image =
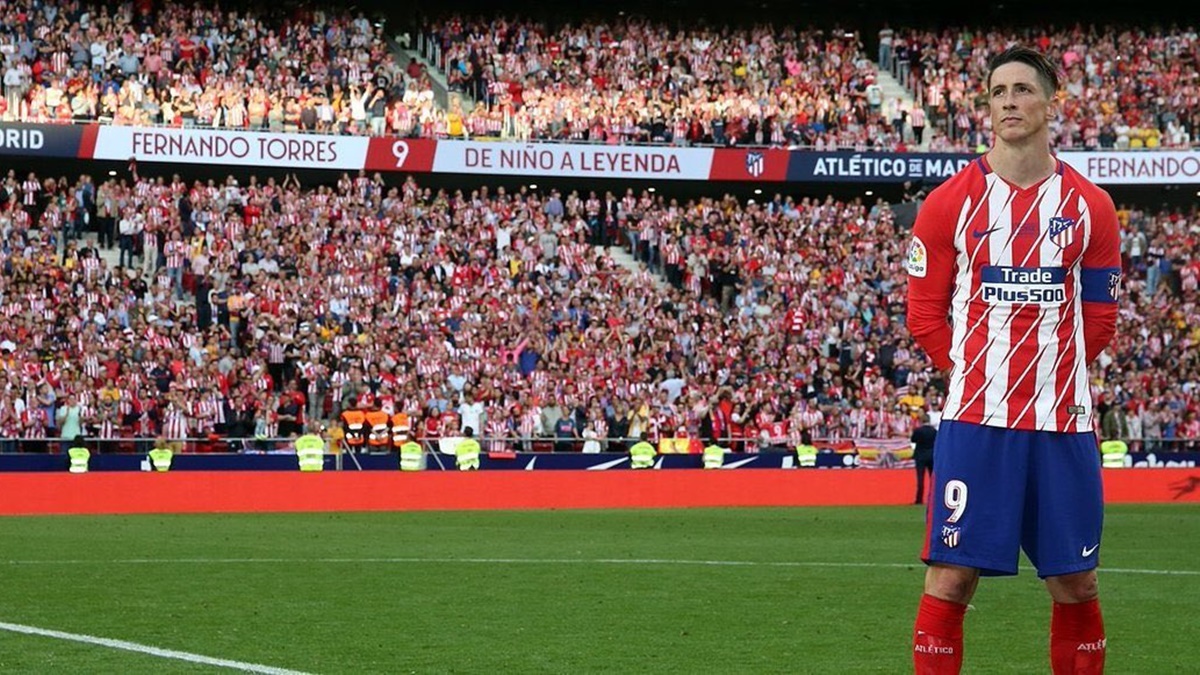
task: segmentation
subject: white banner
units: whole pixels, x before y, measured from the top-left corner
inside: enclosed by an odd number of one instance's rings
[[[369,142],[368,137],[303,134],[290,134],[185,128],[104,126],[98,130],[94,155],[95,159],[180,163],[249,166],[269,166],[285,168],[358,170],[364,168]]]
[[[709,180],[714,150],[707,148],[541,143],[531,144],[499,142],[439,141],[433,167],[434,172],[485,174],[603,178],[627,178],[680,180]]]
[[[1059,152],[1057,156],[1095,183],[1102,185],[1109,184],[1134,184],[1157,185],[1200,183],[1200,153],[1184,151],[1144,150],[1135,151]]]

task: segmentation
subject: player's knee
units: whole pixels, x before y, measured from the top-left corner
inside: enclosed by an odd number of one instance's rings
[[[1094,570],[1047,578],[1046,585],[1054,601],[1069,604],[1086,602],[1098,598],[1098,578]]]
[[[964,567],[943,565],[931,565],[926,571],[925,593],[941,599],[961,604],[966,604],[971,600],[978,581],[978,570]]]

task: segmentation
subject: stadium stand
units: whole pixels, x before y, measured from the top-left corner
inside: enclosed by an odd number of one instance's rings
[[[306,189],[293,180],[198,182],[141,177],[105,179],[88,198],[88,179],[21,181],[10,171],[0,216],[3,313],[0,427],[6,437],[58,437],[57,411],[67,394],[75,394],[86,431],[99,437],[286,437],[309,420],[335,420],[344,408],[371,404],[426,420],[457,412],[459,393],[472,393],[485,407],[487,437],[547,437],[565,414],[601,438],[669,435],[681,425],[694,434],[759,438],[784,446],[805,427],[826,439],[905,436],[918,410],[937,408],[940,387],[903,331],[902,242],[888,204],[776,196],[759,204],[727,196],[682,202],[629,189],[620,198],[523,190],[432,191],[410,177],[397,186],[365,174]],[[1096,395],[1130,410],[1131,435],[1151,439],[1196,438],[1196,358],[1185,347],[1195,341],[1195,301],[1200,265],[1194,259],[1196,211],[1150,211],[1121,207],[1129,281],[1122,313],[1135,330],[1123,331],[1095,369]],[[121,241],[104,246],[131,248],[114,266],[80,216],[94,202],[119,214]],[[616,265],[603,238],[638,258],[637,272]],[[29,206],[24,186],[43,186]]]
[[[407,70],[397,63],[395,51],[365,15],[300,7],[288,12],[267,10],[226,13],[186,3],[67,4],[12,2],[5,17],[7,26],[24,26],[24,31],[0,31],[0,53],[4,53],[4,97],[0,104],[0,119],[34,122],[100,122],[121,125],[160,125],[276,131],[315,131],[350,134],[382,133],[391,120],[409,120],[408,124],[427,122],[434,116],[431,84],[420,70]]]
[[[937,151],[975,149],[989,145],[984,106],[974,98],[984,66],[982,56],[1007,41],[1031,40],[1063,62],[1070,94],[1056,140],[1061,148],[1192,148],[1197,141],[1195,32],[1173,24],[1060,30],[896,29],[886,64],[868,56],[861,33],[841,27],[800,29],[765,25],[719,30],[701,25],[684,31],[666,22],[633,17],[557,25],[513,18],[452,15],[431,20],[421,35],[450,89],[467,94],[438,103],[430,76],[412,56],[406,59],[364,15],[302,8],[288,13],[218,13],[170,2],[103,6],[14,3],[7,18],[29,30],[0,32],[0,52],[5,55],[0,120],[83,122],[426,137],[757,146],[905,150],[918,146]],[[878,80],[893,78],[908,89],[904,97],[881,98]],[[915,106],[928,121],[928,138],[919,139],[913,124]]]
[[[937,410],[941,387],[904,331],[901,205],[830,196],[678,197],[622,185],[587,190],[507,189],[479,178],[436,190],[411,176],[350,173],[319,183],[242,174],[219,180],[137,174],[133,171],[100,180],[9,170],[0,184],[0,313],[0,437],[67,438],[58,412],[73,394],[81,426],[94,438],[194,439],[187,449],[218,448],[221,438],[284,439],[312,420],[335,422],[344,409],[372,406],[409,414],[428,436],[458,422],[458,396],[470,392],[485,408],[480,436],[505,449],[552,437],[564,416],[595,438],[667,437],[677,432],[733,439],[738,450],[793,446],[805,427],[821,438],[904,437],[921,409]],[[1155,149],[1192,147],[1197,139],[1195,33],[1181,28],[1066,30],[1044,34],[897,28],[888,56],[876,58],[855,30],[681,27],[634,17],[556,26],[531,20],[450,16],[426,24],[450,83],[474,102],[470,110],[440,107],[427,72],[395,50],[364,15],[310,10],[226,13],[178,3],[109,5],[9,3],[3,29],[4,121],[165,125],[344,134],[905,150],[916,137],[907,112],[867,94],[874,78],[895,77],[929,113],[930,149],[969,150],[989,141],[977,101],[982,53],[1010,39],[1035,38],[1066,65],[1071,96],[1057,140],[1062,147]],[[1101,412],[1119,407],[1129,412],[1129,436],[1151,444],[1198,439],[1196,339],[1196,208],[1120,206],[1128,279],[1122,312],[1128,325],[1093,370]]]
[[[1054,138],[1057,147],[1127,149],[1184,148],[1195,147],[1200,124],[1197,114],[1195,30],[1161,22],[1145,27],[1108,25],[1100,27],[1077,25],[1058,31],[1032,29],[984,32],[963,27],[934,31],[903,30],[896,32],[888,68],[912,89],[918,100],[926,108],[934,129],[945,138],[931,147],[969,149],[989,146],[986,107],[978,97],[986,70],[986,55],[1013,41],[1024,41],[1035,45],[1063,65],[1066,95],[1063,115]]]

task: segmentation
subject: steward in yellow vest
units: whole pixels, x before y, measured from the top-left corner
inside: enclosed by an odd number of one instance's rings
[[[394,436],[393,441],[398,442],[399,458],[399,468],[403,471],[420,471],[423,467],[424,451],[421,445],[409,436]]]
[[[639,442],[634,444],[629,450],[632,469],[652,469],[657,452],[655,448],[648,440],[648,433],[641,433]]]
[[[480,467],[480,459],[481,447],[478,441],[473,438],[474,431],[472,427],[468,426],[463,428],[462,437],[458,442],[455,448],[456,465],[459,470],[478,470]]]
[[[72,447],[68,448],[67,452],[69,459],[69,472],[74,473],[85,473],[88,471],[91,451],[84,444],[84,439],[82,435],[78,435],[74,438]]]
[[[1102,467],[1107,468],[1123,468],[1125,465],[1125,459],[1128,452],[1128,444],[1123,440],[1117,439],[1102,441],[1099,446],[1102,462]]]
[[[702,453],[703,461],[703,468],[708,469],[718,469],[723,466],[724,456],[729,450],[715,443],[705,446]]]
[[[154,447],[149,451],[148,455],[151,465],[155,471],[161,472],[165,472],[169,470],[172,462],[174,452],[164,438],[156,439]]]
[[[321,436],[316,433],[314,428],[310,427],[309,431],[295,439],[294,444],[298,460],[299,470],[309,472],[322,471],[324,467],[324,459],[325,443]]]
[[[813,445],[810,432],[806,429],[801,432],[800,443],[795,447],[798,466],[805,467],[815,467],[817,459],[818,449]]]

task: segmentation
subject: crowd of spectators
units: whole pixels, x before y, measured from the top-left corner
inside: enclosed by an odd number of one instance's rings
[[[454,16],[433,22],[427,29],[452,86],[468,92],[479,103],[465,114],[467,132],[510,137],[571,140],[905,150],[928,140],[929,149],[939,151],[984,149],[991,143],[983,86],[988,56],[1019,40],[1048,52],[1062,66],[1067,97],[1055,140],[1059,148],[1188,148],[1200,138],[1200,81],[1197,77],[1195,28],[1169,25],[1007,29],[954,28],[937,31],[885,27],[880,34],[878,59],[868,58],[859,32],[841,27],[800,29],[768,24],[746,29],[697,27],[687,30],[630,16],[552,27],[543,22]],[[895,74],[916,101],[886,99],[876,79],[879,69]]]
[[[726,197],[680,201],[654,193],[583,194],[487,187],[434,191],[409,177],[391,185],[379,175],[345,174],[334,184],[303,186],[294,178],[186,182],[178,177],[46,178],[9,172],[0,184],[0,437],[63,437],[288,438],[308,420],[337,421],[341,409],[368,406],[411,413],[431,432],[439,421],[473,426],[483,438],[530,439],[634,438],[678,433],[737,439],[737,449],[791,447],[802,428],[823,439],[906,437],[916,414],[940,408],[941,384],[904,330],[903,235],[888,204],[778,196],[759,202]],[[1102,409],[1128,412],[1128,436],[1154,440],[1200,438],[1200,357],[1196,357],[1199,212],[1120,208],[1128,280],[1121,310],[1126,326],[1092,372]],[[639,260],[636,271],[617,264],[606,245],[627,247]]]
[[[5,3],[0,30],[4,95],[0,102],[0,119],[34,122],[102,122],[120,125],[159,125],[273,131],[309,131],[348,134],[410,133],[414,128],[432,134],[437,126],[445,127],[445,113],[436,109],[430,76],[414,61],[402,65],[378,26],[362,14],[338,9],[265,7],[242,12],[177,2],[144,2],[94,5],[84,2],[20,2]]]
[[[437,65],[453,95],[439,104],[430,75],[417,60],[398,56],[380,26],[359,12],[311,6],[226,11],[177,2],[95,5],[78,0],[41,2],[20,0],[5,5],[0,30],[4,95],[0,102],[0,119],[40,122],[100,121],[105,123],[454,138],[550,139],[592,142],[745,145],[826,149],[968,151],[988,147],[990,135],[982,86],[988,56],[1014,40],[1032,43],[1062,64],[1067,94],[1054,142],[1062,148],[1189,148],[1200,140],[1200,81],[1197,77],[1195,28],[1168,24],[933,30],[887,26],[877,38],[879,55],[870,54],[854,24],[802,28],[783,22],[741,27],[666,23],[632,15],[557,24],[518,18],[442,14],[423,25],[423,41],[436,47]],[[893,72],[913,98],[885,96],[879,71]]]
[[[1040,48],[1062,67],[1064,93],[1062,114],[1054,132],[1054,143],[1061,148],[1111,149],[1192,148],[1200,141],[1200,71],[1196,68],[1200,38],[1195,27],[1160,22],[1149,16],[1150,25],[1075,25],[1056,28],[1043,26],[1018,30],[983,30],[959,26],[938,31],[884,28],[881,34],[880,66],[908,84],[919,102],[926,108],[933,128],[941,130],[934,145],[970,149],[990,147],[990,130],[984,93],[988,57],[1016,40]]]
[[[849,30],[798,29],[790,26],[715,29],[699,26],[688,30],[631,16],[551,28],[542,22],[454,16],[434,22],[425,29],[430,42],[437,45],[450,87],[468,93],[477,106],[463,113],[468,131],[518,139],[553,139],[616,143],[639,142],[689,144],[803,146],[826,148],[895,149],[912,140],[889,114],[875,81],[878,69],[863,50],[859,33]]]

